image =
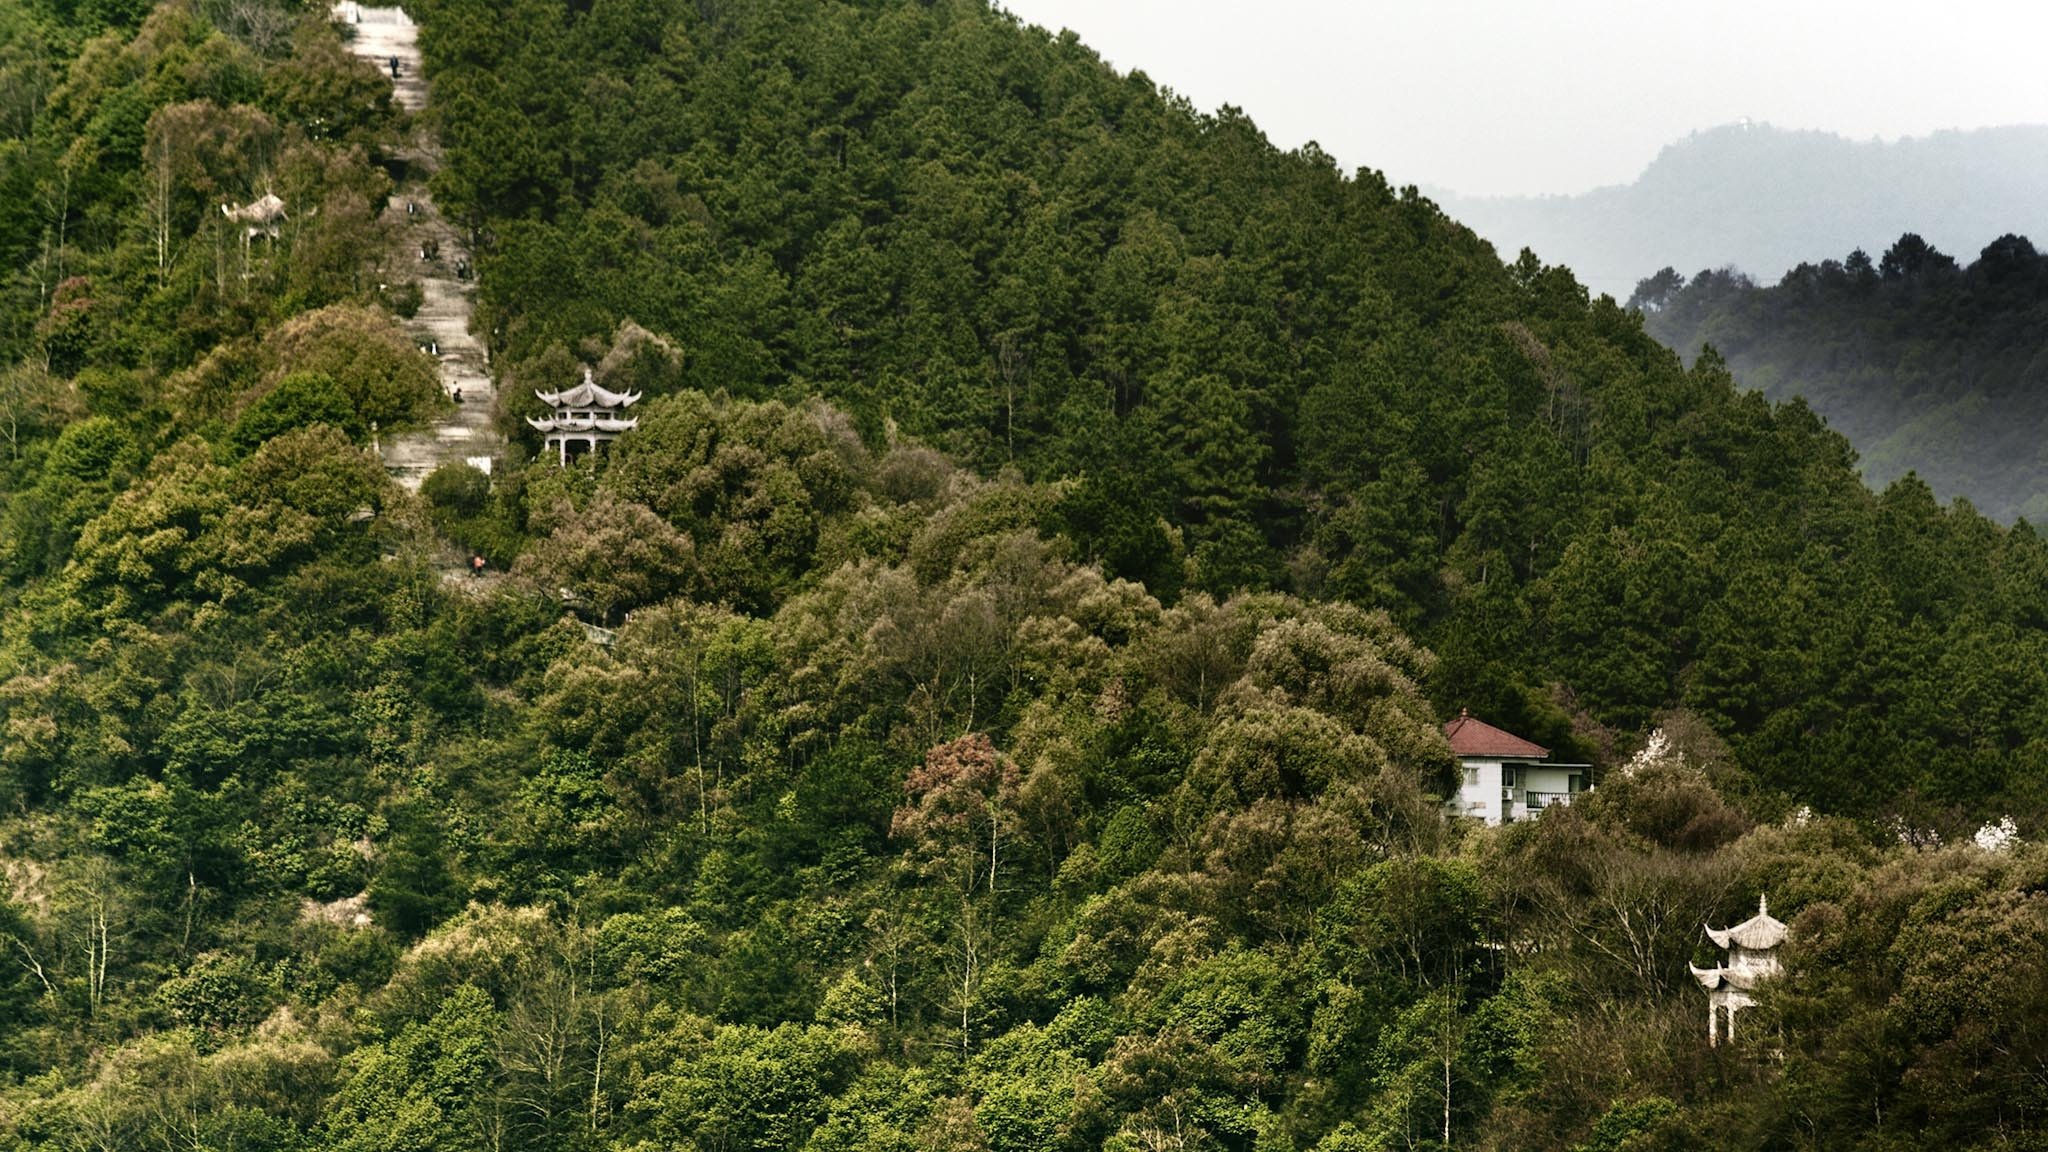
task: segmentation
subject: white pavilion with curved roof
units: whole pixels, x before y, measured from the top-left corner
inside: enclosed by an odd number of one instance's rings
[[[274,240],[278,237],[281,223],[288,218],[285,201],[274,194],[266,192],[263,196],[245,205],[234,207],[224,204],[220,205],[221,214],[232,223],[243,225],[245,241],[260,235]]]
[[[1758,915],[1729,929],[1704,928],[1710,939],[1729,954],[1725,962],[1709,970],[1689,965],[1691,972],[1707,992],[1709,1003],[1708,1025],[1710,1045],[1717,1045],[1724,1036],[1733,1041],[1735,1013],[1756,1003],[1752,993],[1759,982],[1779,975],[1783,969],[1776,953],[1787,937],[1787,926],[1768,914],[1767,896],[1760,896]],[[1725,1030],[1721,1022],[1725,1013]]]
[[[574,458],[591,452],[637,426],[637,416],[624,416],[624,411],[642,397],[639,392],[614,392],[595,384],[590,368],[585,367],[582,382],[572,388],[556,392],[535,391],[535,395],[554,412],[542,418],[528,418],[528,424],[544,435],[545,447],[556,452],[559,464],[565,466]]]

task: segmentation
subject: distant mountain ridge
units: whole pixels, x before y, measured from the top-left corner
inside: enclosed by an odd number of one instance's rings
[[[1702,131],[1666,147],[1635,182],[1573,196],[1473,198],[1435,189],[1430,195],[1449,213],[1492,242],[1505,257],[1530,247],[1547,263],[1566,264],[1595,290],[1625,296],[1634,281],[1668,265],[1687,273],[1731,265],[1769,282],[1800,263],[1860,248],[1876,253],[1908,230],[1949,252],[1974,253],[2003,233],[2048,234],[2048,124],[1944,132],[1892,142],[1855,141],[1828,132],[1784,130],[1761,124],[1735,124]]]

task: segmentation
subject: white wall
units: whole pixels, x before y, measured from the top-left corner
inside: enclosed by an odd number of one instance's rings
[[[1497,760],[1461,759],[1461,782],[1456,804],[1457,814],[1483,819],[1488,824],[1499,824],[1502,820],[1502,807],[1501,762]]]
[[[1519,799],[1533,810],[1533,805],[1539,802],[1527,800],[1527,793],[1570,794],[1571,776],[1578,775],[1583,786],[1585,767],[1549,766],[1525,766],[1519,774]]]
[[[1527,799],[1529,792],[1569,794],[1571,776],[1578,775],[1583,788],[1585,767],[1541,766],[1534,762],[1471,758],[1460,758],[1461,784],[1454,803],[1449,806],[1455,814],[1482,819],[1492,826],[1507,820],[1526,819],[1534,814]],[[1503,789],[1504,768],[1512,768],[1515,783]]]

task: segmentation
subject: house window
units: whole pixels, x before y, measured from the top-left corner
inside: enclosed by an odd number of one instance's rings
[[[1514,765],[1502,765],[1502,784],[1504,788],[1513,788],[1517,786],[1516,769]]]
[[[1479,773],[1477,767],[1466,767],[1464,770],[1464,783],[1468,786],[1477,786]]]
[[[1568,774],[1567,785],[1569,794],[1576,794],[1583,790],[1583,774],[1579,773]]]

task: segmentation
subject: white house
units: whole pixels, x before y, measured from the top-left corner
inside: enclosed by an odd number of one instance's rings
[[[1458,793],[1445,805],[1453,814],[1480,818],[1490,825],[1530,818],[1552,804],[1569,804],[1581,792],[1588,790],[1588,764],[1548,763],[1549,750],[1470,716],[1462,709],[1459,717],[1444,725],[1444,732],[1460,765],[1462,778]]]

